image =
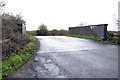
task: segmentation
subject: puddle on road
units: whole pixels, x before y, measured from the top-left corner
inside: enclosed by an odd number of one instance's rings
[[[38,66],[35,68],[38,74],[43,72],[50,75],[50,77],[61,78],[65,78],[65,76],[58,66],[56,66],[58,65],[53,62],[52,61],[52,60],[47,57],[46,58],[42,57],[36,57],[35,60],[37,62],[43,63],[42,64],[44,67],[44,71],[41,67],[40,69],[40,66]]]

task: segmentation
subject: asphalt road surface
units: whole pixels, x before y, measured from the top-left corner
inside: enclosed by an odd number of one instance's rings
[[[21,68],[18,70],[12,75],[9,77],[16,78],[118,78],[118,46],[106,44],[104,44],[90,40],[85,39],[75,38],[63,36],[37,36],[40,42],[40,48],[35,55],[32,60],[27,63]]]

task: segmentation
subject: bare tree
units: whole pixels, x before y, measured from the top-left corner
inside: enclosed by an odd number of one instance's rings
[[[5,5],[5,1],[1,0],[0,3],[0,14],[2,12],[6,4]]]
[[[1,2],[0,3],[0,7],[4,7],[5,6],[5,2],[3,1]]]
[[[118,3],[118,18],[117,23],[118,27],[118,31],[120,31],[120,0]]]
[[[120,28],[120,21],[119,16],[118,14],[118,19],[116,15],[114,15],[114,23],[115,27],[117,27],[118,32]]]
[[[83,26],[87,25],[86,24],[85,22],[82,22],[78,25]]]

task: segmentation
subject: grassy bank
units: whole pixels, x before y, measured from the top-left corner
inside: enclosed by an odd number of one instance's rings
[[[82,38],[89,39],[97,41],[102,41],[102,39],[98,37],[94,36],[82,35],[66,35],[70,37]]]
[[[112,42],[111,42],[107,40],[105,40],[97,36],[93,36],[83,35],[68,35],[66,36],[72,37],[81,38],[93,40],[99,42],[106,44],[117,44]]]
[[[14,71],[21,67],[23,64],[29,60],[30,60],[30,59],[36,51],[38,49],[39,45],[38,46],[38,41],[35,37],[31,36],[29,36],[29,39],[30,41],[23,49],[16,53],[14,53],[4,60],[2,62],[2,77],[5,77],[13,73],[14,73]]]

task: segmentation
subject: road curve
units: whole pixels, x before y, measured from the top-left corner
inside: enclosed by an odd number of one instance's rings
[[[99,43],[91,40],[76,38],[69,37],[63,36],[36,36],[40,42],[40,48],[37,52],[33,59],[26,64],[20,69],[17,71],[11,76],[9,77],[15,77],[20,78],[18,77],[29,78],[118,78],[118,46],[106,44]]]

